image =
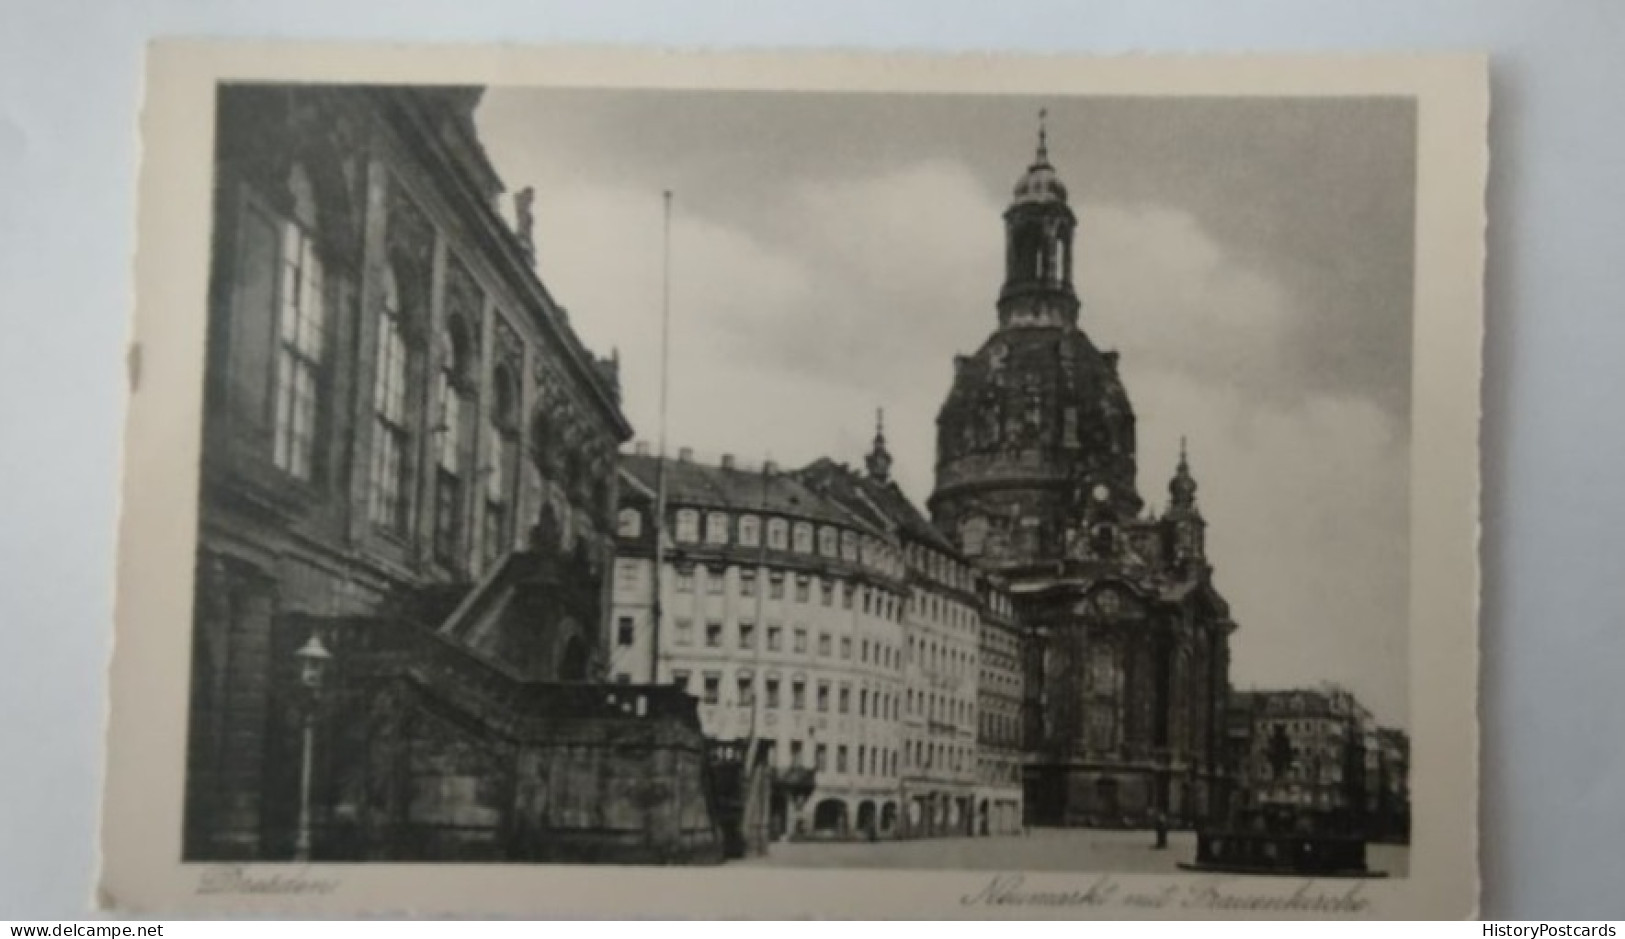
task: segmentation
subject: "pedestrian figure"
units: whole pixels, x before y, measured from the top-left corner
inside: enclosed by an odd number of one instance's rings
[[[1155,849],[1167,849],[1168,824],[1167,815],[1159,808],[1154,813],[1154,821],[1156,836]]]

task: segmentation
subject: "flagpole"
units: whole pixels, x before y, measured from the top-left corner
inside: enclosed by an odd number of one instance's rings
[[[661,337],[659,412],[654,523],[655,536],[651,642],[651,683],[660,683],[659,665],[661,658],[662,621],[663,613],[662,582],[665,559],[667,422],[669,377],[669,343],[672,192],[666,189],[663,193]]]
[[[764,460],[760,473],[761,491],[757,535],[757,554],[755,564],[755,640],[752,647],[752,693],[746,754],[748,767],[755,765],[755,756],[759,740],[759,718],[762,694],[757,689],[757,684],[761,683],[765,689],[761,654],[766,632],[764,598],[767,585],[766,556],[766,533],[769,487],[768,461]]]

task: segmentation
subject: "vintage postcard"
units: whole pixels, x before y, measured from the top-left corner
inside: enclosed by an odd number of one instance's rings
[[[123,912],[735,917],[1469,917],[1476,911],[1478,436],[1487,93],[1486,61],[1474,56],[1036,58],[173,42],[152,47],[148,71],[100,902]]]

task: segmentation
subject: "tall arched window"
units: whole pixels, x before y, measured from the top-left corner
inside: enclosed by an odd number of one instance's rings
[[[434,505],[435,514],[434,547],[436,557],[444,563],[460,567],[460,549],[463,539],[463,529],[467,442],[470,427],[467,419],[469,394],[473,369],[473,350],[466,323],[459,317],[448,317],[442,333],[441,362],[436,377],[435,395],[439,418],[435,430],[437,436]]]
[[[490,429],[486,439],[484,502],[483,520],[484,558],[488,564],[499,558],[511,544],[512,499],[516,472],[515,458],[517,447],[520,390],[516,376],[506,365],[498,365],[493,372]]]
[[[318,222],[315,196],[307,173],[297,164],[290,173],[289,184],[293,213],[282,225],[278,303],[278,336],[275,386],[273,463],[298,480],[312,479],[318,426],[323,404],[326,319],[322,263],[318,256],[315,237]]]
[[[375,358],[373,405],[374,422],[371,459],[369,516],[373,524],[398,535],[406,530],[410,487],[408,482],[410,441],[406,415],[406,395],[408,356],[400,291],[393,267],[386,267],[377,319],[377,350]]]

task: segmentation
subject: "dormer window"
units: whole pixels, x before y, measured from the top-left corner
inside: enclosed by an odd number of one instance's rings
[[[788,551],[788,522],[781,518],[772,518],[767,525],[767,545],[770,550],[781,551]]]
[[[637,538],[641,536],[642,515],[637,509],[629,507],[621,510],[618,516],[617,533],[620,538]]]
[[[728,540],[728,517],[725,513],[713,512],[707,516],[706,529],[706,542],[712,544],[726,544]]]
[[[740,517],[738,525],[738,541],[741,546],[750,547],[757,547],[760,543],[760,521],[758,517],[753,515],[745,515]]]
[[[684,508],[677,511],[676,516],[676,540],[680,542],[691,543],[699,541],[699,514],[696,510]]]

